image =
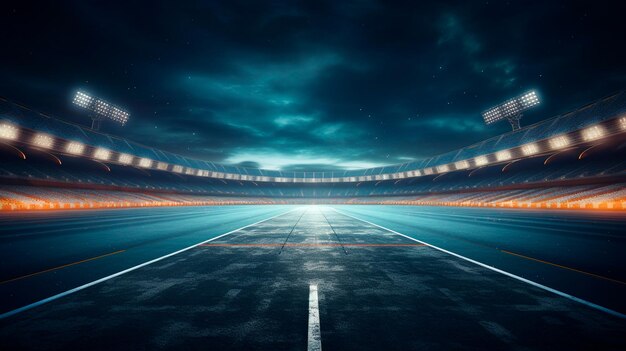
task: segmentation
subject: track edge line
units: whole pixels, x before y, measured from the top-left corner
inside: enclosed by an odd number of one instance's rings
[[[189,250],[201,245],[218,239],[244,229],[292,212],[298,210],[300,207],[279,214],[256,222],[219,235],[215,237],[187,247],[171,253],[148,261],[121,271],[82,285],[35,302],[4,313],[0,314],[0,320],[20,313],[45,304],[52,301],[85,289],[103,282],[130,272],[178,254]]]
[[[539,288],[582,304],[620,318],[626,319],[626,315],[614,310],[602,306],[555,289],[503,270],[447,250],[417,239],[411,237],[380,225],[356,217],[345,213],[332,207],[329,207],[334,211],[341,214],[377,227],[406,238],[410,240],[418,242],[437,250],[456,257],[496,272]]]

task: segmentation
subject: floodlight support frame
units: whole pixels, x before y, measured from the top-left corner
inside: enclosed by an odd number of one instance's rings
[[[522,114],[520,113],[515,115],[514,115],[506,118],[508,122],[509,122],[511,126],[513,131],[515,131],[521,129],[520,121],[522,117]]]
[[[91,129],[95,131],[99,131],[101,123],[104,118],[103,117],[96,114],[90,114],[92,121]]]

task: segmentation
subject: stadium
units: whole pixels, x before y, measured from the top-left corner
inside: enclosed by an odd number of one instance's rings
[[[593,87],[602,94],[589,97],[592,89],[567,97],[576,104],[553,103],[549,115],[539,107],[553,95],[567,101],[557,89],[522,90],[504,83],[507,100],[481,100],[480,127],[463,128],[464,140],[448,126],[442,146],[426,156],[387,158],[404,162],[372,163],[371,167],[341,167],[333,164],[290,167],[263,167],[263,163],[231,162],[208,151],[164,146],[163,139],[185,138],[150,125],[148,139],[135,132],[149,117],[142,108],[151,103],[128,92],[131,109],[122,108],[88,89],[72,89],[71,99],[57,106],[38,96],[35,84],[11,83],[6,87],[33,99],[0,98],[0,296],[0,350],[142,350],[146,349],[293,350],[626,350],[626,230],[626,90]],[[458,39],[471,58],[480,49],[474,38],[455,29],[461,22],[446,20],[436,48]],[[223,140],[234,154],[249,140],[245,135],[254,125],[234,124],[235,137],[214,123],[212,139]],[[216,91],[228,92],[207,104],[204,114],[214,113],[228,93],[240,99],[241,84],[224,79]],[[308,138],[295,124],[315,118],[299,116],[277,119],[269,118],[282,133],[286,124],[297,140]],[[426,131],[414,131],[420,138],[407,139],[411,149],[432,142]],[[266,104],[282,111],[294,104],[282,95]],[[339,153],[339,134],[330,127],[329,150]],[[384,108],[394,112],[397,102],[378,89],[379,98],[394,101]],[[329,68],[333,74],[332,85],[351,79]],[[368,120],[356,119],[354,135],[369,135],[355,129],[364,128]],[[383,117],[372,129],[395,123],[391,117]],[[279,29],[299,30],[299,25],[280,22]],[[188,136],[194,128],[172,120]],[[270,132],[263,131],[261,141],[271,147]],[[257,86],[241,100],[256,100]],[[375,154],[385,153],[382,148],[363,142]],[[309,72],[314,65],[307,61],[297,71]],[[369,164],[355,155],[347,164]],[[272,9],[265,21],[285,13]],[[298,89],[280,74],[280,83]],[[182,110],[198,118],[182,101]],[[278,148],[284,150],[290,144],[280,140]],[[353,33],[338,24],[339,33]],[[393,144],[399,156],[407,153]]]
[[[619,210],[626,210],[624,139],[626,128],[626,93],[621,92],[536,124],[440,155],[399,165],[347,171],[307,172],[287,172],[236,167],[188,158],[59,120],[3,100],[0,132],[4,145],[2,204],[2,210],[64,209],[229,204],[329,203],[344,204],[395,204]]]

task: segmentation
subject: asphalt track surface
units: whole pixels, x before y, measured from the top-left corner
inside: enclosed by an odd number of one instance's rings
[[[36,212],[12,214],[0,214],[0,257],[2,261],[0,272],[0,314],[37,301],[184,248],[225,233],[285,212],[293,208],[282,206],[227,206],[219,207],[151,208],[102,210]]]
[[[619,316],[624,285],[623,215],[472,209],[364,206],[302,207],[246,206],[232,207],[86,211],[80,213],[30,214],[28,218],[3,217],[0,235],[3,261],[1,292],[5,312],[212,238],[216,239],[40,305],[0,319],[0,349],[304,349],[315,350],[374,349],[626,349],[626,320]],[[558,294],[526,282],[525,278],[558,290]],[[509,276],[484,266],[490,265],[523,278]],[[594,306],[611,307],[615,314]],[[584,298],[582,302],[562,295]]]

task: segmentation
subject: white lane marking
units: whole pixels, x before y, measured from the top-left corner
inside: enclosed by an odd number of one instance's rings
[[[0,314],[0,320],[52,301],[79,291],[92,286],[119,276],[159,261],[178,254],[189,250],[201,245],[221,238],[249,227],[271,220],[275,218],[300,209],[300,207],[288,211],[236,229],[207,240],[182,249],[132,267],[102,278],[66,291],[38,301],[22,307]]]
[[[432,248],[456,257],[510,277],[558,295],[590,307],[621,318],[626,319],[626,315],[608,308],[596,304],[555,289],[546,286],[528,279],[519,276],[497,268],[444,249],[414,238],[377,224],[350,215],[331,207],[331,209],[338,213],[366,223],[385,230],[413,241],[423,244]]]
[[[310,285],[309,302],[308,334],[308,351],[322,351],[321,342],[320,319],[319,315],[318,294],[318,289],[317,285]]]

